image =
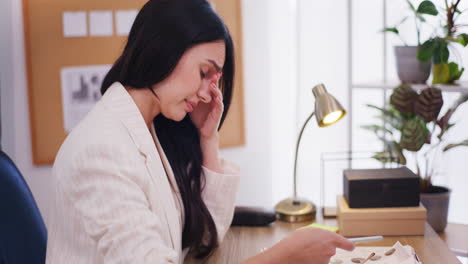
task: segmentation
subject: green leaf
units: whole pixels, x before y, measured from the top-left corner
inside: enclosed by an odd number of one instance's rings
[[[395,115],[394,112],[390,111],[391,110],[386,109],[370,104],[366,104],[367,107],[372,108],[378,110],[383,114],[388,116],[392,116],[393,117]]]
[[[385,164],[386,163],[391,163],[395,161],[396,161],[396,157],[392,156],[392,154],[390,152],[386,151],[384,152],[378,152],[373,155],[372,158],[375,159],[380,162]]]
[[[404,165],[406,165],[407,161],[402,151],[402,149],[396,141],[392,140],[393,141],[382,139],[384,138],[378,138],[384,143],[385,147],[385,151],[381,152],[378,152],[371,157],[383,163],[394,162],[394,163],[398,163]]]
[[[404,116],[400,115],[396,116],[381,116],[380,118],[385,124],[389,124],[392,128],[396,130],[401,131],[401,130],[406,119]]]
[[[457,36],[457,38],[458,43],[459,43],[465,47],[466,45],[467,47],[468,41],[468,34],[464,33],[463,33]]]
[[[399,34],[399,32],[397,28],[396,27],[392,27],[390,28],[386,28],[382,31],[385,32],[392,32],[396,34]]]
[[[386,151],[382,152],[378,152],[376,153],[371,157],[382,163],[398,163],[404,165],[406,164],[406,160],[405,158],[404,162],[392,153],[389,151]]]
[[[423,120],[418,117],[416,117],[405,122],[402,129],[401,134],[400,143],[400,147],[407,150],[415,152],[419,151],[426,142],[427,137],[429,133],[426,124]]]
[[[397,156],[397,161],[399,164],[406,165],[407,161],[406,158],[403,153],[402,149],[398,143],[394,141],[391,150],[392,148],[392,152]]]
[[[434,64],[433,67],[432,71],[433,73],[433,79],[432,83],[435,84],[443,83],[447,83],[450,78],[450,70],[448,64]]]
[[[379,132],[379,131],[393,135],[393,132],[390,130],[382,126],[376,125],[362,125],[361,128],[372,131],[375,133]]]
[[[433,63],[436,64],[448,64],[449,52],[446,40],[438,39],[436,40],[435,41],[435,46],[433,56]]]
[[[430,39],[423,43],[418,49],[417,58],[421,61],[428,61],[433,56],[435,47],[435,41],[432,39]]]
[[[454,62],[450,62],[448,65],[449,67],[449,74],[450,76],[447,82],[449,83],[454,82],[454,81],[459,79],[463,73],[464,72],[464,68],[461,68],[459,71],[458,64]]]
[[[422,2],[421,2],[416,12],[420,14],[425,14],[434,16],[438,15],[438,12],[435,6],[431,1],[427,0]]]
[[[394,162],[400,163],[398,164],[406,165],[406,159],[403,153],[402,149],[399,144],[395,141],[390,141],[386,143],[386,149],[392,153],[392,156],[396,157],[397,160]]]
[[[468,146],[468,139],[466,140],[465,140],[461,142],[447,145],[443,150],[444,152],[453,148],[461,146]]]
[[[382,121],[390,126],[394,129],[400,131],[404,123],[402,119],[399,119],[389,116],[382,115],[377,117],[382,120]]]
[[[378,110],[380,113],[380,115],[376,116],[379,119],[390,126],[395,130],[400,131],[403,125],[405,117],[397,110],[392,106],[390,105],[389,104],[388,109],[385,109],[374,105],[368,104],[365,106]]]

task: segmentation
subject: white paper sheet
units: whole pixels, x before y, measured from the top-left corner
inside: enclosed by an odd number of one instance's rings
[[[94,65],[92,66],[87,66],[65,67],[61,69],[61,81],[62,105],[65,131],[69,133],[73,128],[89,111],[101,97],[100,88],[103,80],[112,65]]]
[[[139,12],[135,9],[131,9],[133,10],[119,10],[115,12],[116,23],[116,27],[117,35],[122,36],[126,36],[128,35],[136,17],[138,13]]]
[[[86,12],[82,11],[78,11],[76,12],[64,12],[62,16],[63,28],[63,33],[64,37],[83,37],[87,36],[87,29]]]
[[[377,260],[370,260],[365,263],[374,264],[379,264],[377,263],[386,264],[422,264],[417,257],[414,250],[411,246],[407,245],[404,246],[398,242],[391,247],[357,247],[351,252],[340,249],[336,249],[336,254],[330,259],[330,264],[354,264],[352,261],[353,258],[367,258],[373,251],[378,256],[381,258]],[[392,255],[386,256],[385,252],[392,248],[396,249]]]
[[[90,11],[89,14],[90,32],[90,36],[112,36],[113,34],[113,28],[112,11]]]

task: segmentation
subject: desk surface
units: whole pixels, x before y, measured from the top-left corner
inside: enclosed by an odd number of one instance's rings
[[[446,242],[448,246],[456,255],[464,257],[468,257],[468,225],[460,224],[449,223],[446,228],[444,232],[439,233],[440,237]]]
[[[233,263],[237,264],[259,253],[264,247],[270,247],[286,236],[293,230],[302,226],[309,224],[309,222],[299,223],[288,223],[277,221],[268,227],[231,227],[226,236],[224,241],[211,257],[202,263],[224,263],[228,264]],[[391,246],[398,241],[405,245],[407,244],[412,246],[424,264],[438,264],[445,263],[450,264],[461,263],[434,230],[426,223],[425,232],[425,236],[397,236],[393,237],[387,236],[381,241],[370,243],[362,244],[362,246]],[[327,225],[336,226],[336,219],[328,219],[317,221]],[[189,258],[185,263],[200,263]]]

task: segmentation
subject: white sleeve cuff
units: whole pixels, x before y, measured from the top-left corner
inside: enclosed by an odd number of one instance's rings
[[[221,242],[232,221],[235,203],[240,181],[240,168],[235,164],[221,159],[221,166],[224,173],[218,173],[203,167],[203,172],[205,176],[205,183],[203,187],[202,197],[214,220],[218,231],[218,235],[220,242]]]

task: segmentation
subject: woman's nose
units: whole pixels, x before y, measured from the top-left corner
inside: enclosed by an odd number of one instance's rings
[[[202,87],[198,90],[197,94],[200,99],[203,103],[207,103],[211,102],[211,95],[210,88],[211,82],[206,82],[202,84]]]

